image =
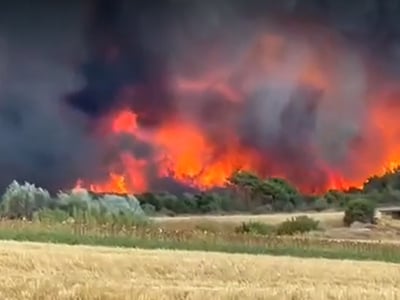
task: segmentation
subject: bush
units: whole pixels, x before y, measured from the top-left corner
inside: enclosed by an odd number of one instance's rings
[[[124,196],[126,197],[115,195],[109,195],[107,194],[102,197],[98,198],[99,204],[96,204],[103,207],[112,214],[116,214],[125,213],[130,214],[136,216],[145,216],[143,209],[141,207],[139,202],[134,196],[130,195]],[[94,202],[90,204],[95,205]]]
[[[137,196],[140,202],[141,207],[146,209],[150,208],[150,211],[153,215],[155,212],[162,214],[168,213],[168,215],[183,214],[197,214],[212,213],[231,210],[236,205],[228,193],[216,192],[201,192],[196,194],[186,193],[178,197],[178,196],[165,192],[160,192],[158,193],[145,193]]]
[[[222,202],[222,198],[217,194],[215,193],[201,193],[197,195],[196,196],[197,211],[204,214],[205,213],[209,213],[221,211]]]
[[[290,212],[294,211],[299,204],[300,196],[297,190],[287,182],[285,180],[277,178],[271,178],[261,182],[257,189],[257,194],[262,195],[262,197],[266,199],[270,199],[272,206],[275,211],[281,211]],[[262,204],[268,204],[267,202]]]
[[[90,202],[92,202],[92,197],[87,191],[83,189],[79,189],[70,193],[60,192],[57,195],[57,206],[61,209],[69,213],[70,216],[73,216],[77,211],[81,212],[89,209]]]
[[[268,235],[272,234],[275,230],[275,228],[271,225],[265,223],[259,222],[249,221],[251,222],[244,222],[239,226],[235,228],[235,232],[238,233],[255,234],[264,235]]]
[[[2,197],[1,207],[1,211],[3,216],[9,218],[24,218],[32,220],[34,212],[46,207],[51,200],[49,193],[45,189],[39,188],[32,184],[25,182],[24,185],[20,185],[17,181],[13,181],[8,187],[5,193]]]
[[[145,204],[149,204],[153,206],[157,212],[162,210],[164,206],[163,199],[154,193],[147,192],[145,193],[136,195],[136,197],[142,206]]]
[[[161,210],[162,211],[166,211],[164,210],[170,211],[176,214],[184,214],[191,213],[192,209],[190,205],[188,207],[189,202],[185,201],[183,201],[180,199],[175,195],[166,192],[162,192],[155,195],[158,200],[159,198],[159,202],[162,203]]]
[[[319,226],[319,221],[313,219],[309,217],[304,215],[305,216],[298,216],[287,220],[278,225],[276,232],[279,235],[293,235],[299,233],[303,233],[315,230],[318,230]]]
[[[41,222],[52,223],[61,223],[67,220],[69,217],[68,213],[62,210],[58,209],[53,210],[49,209],[45,209],[38,211],[36,214],[37,220]]]
[[[350,196],[347,194],[340,191],[334,190],[329,190],[324,196],[324,197],[327,201],[328,205],[338,206],[344,208],[350,200]]]
[[[363,195],[363,198],[367,198],[376,203],[388,203],[392,204],[399,203],[400,197],[400,190],[396,190],[391,188],[387,188],[385,189],[380,191],[376,190],[374,190],[365,195]]]
[[[88,212],[103,210],[105,213],[117,215],[121,213],[128,213],[139,216],[143,216],[144,212],[140,205],[139,201],[133,195],[122,196],[111,194],[106,194],[99,196],[91,195],[86,189],[78,189],[80,190],[75,190],[70,193],[59,192],[57,200],[59,207],[67,211],[72,217],[73,211]]]
[[[295,211],[296,208],[294,203],[290,201],[275,200],[272,206],[274,211],[279,212],[284,212],[289,213]]]
[[[345,225],[349,226],[356,221],[364,223],[374,223],[375,206],[374,202],[367,199],[361,198],[350,200],[346,207],[345,211],[345,215],[343,220]]]
[[[327,199],[324,197],[319,197],[313,202],[312,206],[315,211],[320,212],[327,209],[329,206]]]
[[[145,204],[141,204],[141,207],[144,212],[147,216],[152,216],[156,215],[156,209],[153,205],[148,203],[143,203]]]

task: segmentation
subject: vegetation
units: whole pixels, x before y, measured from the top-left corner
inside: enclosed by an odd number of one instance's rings
[[[0,222],[0,240],[8,240],[46,242],[69,244],[83,244],[88,245],[156,249],[196,250],[201,251],[211,251],[233,253],[267,254],[274,255],[286,255],[304,257],[323,257],[335,259],[377,260],[400,263],[400,256],[397,243],[377,243],[372,241],[344,240],[318,239],[311,236],[279,236],[272,230],[268,233],[269,229],[282,227],[282,225],[261,227],[253,224],[249,226],[249,232],[227,231],[209,231],[197,229],[185,229],[169,228],[152,223],[142,224],[129,226],[111,223],[100,226],[94,224],[81,222],[69,223],[57,223],[49,224],[36,221],[32,222],[11,220]]]
[[[278,226],[276,231],[278,235],[291,235],[305,233],[311,231],[318,230],[319,224],[319,222],[307,216],[299,216],[287,220],[283,222]]]
[[[161,295],[165,298],[189,298],[191,292],[198,293],[192,297],[202,299],[219,294],[223,298],[260,298],[273,293],[277,298],[316,299],[341,297],[390,298],[381,284],[394,279],[395,265],[385,280],[379,281],[372,271],[380,264],[362,270],[363,282],[352,290],[341,288],[340,282],[351,281],[352,265],[344,266],[343,259],[378,261],[400,263],[399,242],[358,240],[353,236],[332,240],[329,226],[336,226],[331,232],[343,230],[368,235],[370,230],[377,234],[382,223],[360,230],[345,227],[357,222],[370,223],[374,221],[375,204],[396,203],[400,191],[399,176],[393,174],[369,180],[362,189],[343,191],[332,190],[320,195],[303,195],[289,183],[279,178],[262,179],[249,172],[237,172],[232,175],[226,188],[211,191],[176,195],[165,192],[136,195],[94,194],[82,189],[52,195],[47,191],[28,183],[12,182],[0,199],[0,262],[4,276],[0,288],[0,298],[9,299],[31,298],[40,299],[85,299],[111,297],[119,300],[131,296],[155,298]],[[222,261],[197,258],[198,252],[185,253],[185,264],[178,264],[175,250],[168,262],[165,257],[166,249],[204,251],[201,255],[218,256],[215,252],[224,252]],[[287,256],[336,259],[336,263],[321,259],[306,271],[304,261],[301,265]],[[65,244],[120,247],[118,250],[100,248],[85,256],[78,246],[70,251]],[[21,248],[25,243],[15,246],[3,240],[25,241],[63,244]],[[256,254],[271,255],[263,258],[230,258],[229,253]],[[229,291],[211,286],[212,277],[224,283],[231,281]],[[397,237],[400,232],[400,224],[389,223],[381,231],[393,231]],[[332,276],[340,288],[324,289],[329,279],[323,276]],[[292,288],[269,288],[274,280],[284,285],[290,281]],[[122,256],[122,248],[154,249],[153,259],[146,250],[131,250]],[[202,263],[202,272],[188,272],[183,268],[195,267]],[[311,276],[312,288],[304,289],[306,275]],[[293,283],[293,278],[302,277],[302,290]],[[179,274],[197,277],[187,284]],[[135,269],[135,289],[126,279],[131,277]],[[157,276],[157,289],[148,288]],[[49,284],[55,276],[59,279],[56,287]],[[112,259],[113,251],[119,251],[118,258]],[[167,282],[163,290],[163,282],[174,280],[174,286]],[[331,208],[342,212],[322,212]],[[136,258],[132,253],[148,253]],[[319,287],[317,279],[321,278],[325,283]],[[240,211],[247,213],[246,219],[239,215]],[[27,283],[26,278],[30,278],[35,287]],[[113,274],[108,280],[103,274]],[[377,283],[365,285],[366,280]],[[389,265],[381,268],[388,272]],[[324,214],[333,219],[323,219]],[[272,269],[265,272],[264,266]],[[140,289],[142,294],[133,294]],[[196,288],[201,279],[202,285]]]
[[[235,232],[240,233],[253,234],[266,235],[270,235],[274,233],[275,231],[275,227],[265,223],[259,222],[249,221],[251,222],[244,222],[239,226],[235,228]]]
[[[3,196],[1,200],[1,212],[2,216],[12,219],[17,218],[26,218],[32,220],[34,212],[44,208],[48,206],[50,202],[50,197],[49,193],[45,190],[38,188],[34,185],[27,183],[23,185],[19,185],[15,180],[9,186]]]
[[[146,211],[150,210],[152,215],[163,214],[172,216],[178,214],[197,214],[231,212],[252,212],[256,214],[274,212],[291,212],[297,210],[313,209],[311,202],[307,201],[307,197],[299,193],[294,187],[284,180],[277,178],[261,179],[254,174],[242,171],[234,173],[228,181],[229,183],[228,187],[208,192],[202,192],[194,194],[187,193],[177,196],[166,192],[160,193],[146,193],[136,196],[139,201]]]
[[[309,195],[302,194],[288,182],[279,178],[271,178],[263,179],[250,172],[239,171],[234,173],[228,180],[228,186],[222,189],[194,194],[173,195],[169,193],[147,193],[136,196],[142,207],[153,215],[166,215],[173,216],[181,214],[196,214],[249,212],[255,214],[261,214],[277,212],[310,211],[323,211],[329,209],[345,209],[350,201],[356,199],[362,199],[369,200],[380,205],[400,203],[400,171],[396,169],[387,173],[380,177],[369,178],[361,189],[351,188],[345,191],[330,190],[323,194]]]
[[[238,233],[243,233],[265,235],[276,235],[280,236],[285,235],[291,235],[300,234],[312,231],[319,230],[319,221],[313,219],[305,215],[301,216],[293,217],[282,222],[275,226],[266,223],[250,221],[251,222],[244,222],[239,226],[234,229]]]
[[[87,214],[96,214],[117,215],[121,212],[137,216],[141,215],[156,216],[161,215],[172,216],[181,215],[237,213],[244,212],[256,214],[279,212],[308,211],[313,210],[318,212],[330,209],[345,209],[353,199],[362,199],[371,201],[380,205],[387,203],[394,204],[400,201],[400,177],[398,169],[379,177],[373,177],[367,180],[362,189],[351,189],[344,191],[330,190],[323,194],[309,195],[302,194],[288,182],[279,178],[271,178],[263,179],[250,172],[238,171],[229,178],[227,187],[204,192],[190,193],[184,193],[175,195],[168,192],[146,193],[135,195],[94,194],[85,190],[75,191],[70,193],[62,192],[52,196],[45,190],[28,183],[21,185],[15,181],[9,186],[0,200],[0,211],[2,217],[11,218],[24,218],[31,220],[39,210],[58,210],[66,212],[70,217],[78,211],[83,211]]]
[[[320,212],[328,208],[345,208],[344,223],[349,226],[354,222],[373,222],[375,202],[371,196],[373,192],[365,193],[362,189],[343,192],[330,190],[323,195],[305,196],[284,180],[276,178],[262,180],[253,174],[244,172],[237,172],[230,179],[229,187],[225,189],[178,196],[167,193],[146,193],[138,196],[126,195],[94,194],[84,190],[61,192],[52,197],[47,191],[27,183],[20,185],[15,181],[9,186],[1,199],[0,208],[0,239],[10,239],[19,240],[128,247],[181,249],[305,256],[315,256],[335,258],[369,259],[400,262],[400,255],[393,244],[362,243],[351,241],[336,241],[314,238],[325,229],[317,219],[303,213],[268,224],[259,219],[228,226],[221,224],[199,224],[191,228],[185,225],[178,227],[162,223],[148,216],[187,214],[207,214],[229,212],[253,211],[259,208],[271,212],[313,209]]]
[[[8,219],[25,219],[31,221],[35,219],[42,221],[56,221],[63,222],[71,218],[75,220],[82,220],[100,225],[110,222],[123,222],[130,224],[139,220],[146,219],[145,213],[141,207],[139,202],[135,197],[128,195],[124,196],[112,195],[94,195],[85,190],[78,190],[67,193],[61,192],[54,198],[45,190],[28,183],[21,185],[15,181],[8,188],[1,199],[0,208],[1,217]]]
[[[367,199],[358,198],[360,199],[354,199],[349,201],[346,207],[344,218],[344,223],[348,226],[355,222],[368,223],[373,223],[375,214],[375,203]]]

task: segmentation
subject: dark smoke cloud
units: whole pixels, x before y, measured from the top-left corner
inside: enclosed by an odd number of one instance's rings
[[[0,5],[0,132],[0,185],[4,186],[14,179],[28,180],[52,189],[61,188],[72,184],[79,177],[93,179],[104,175],[104,156],[110,155],[105,145],[113,144],[95,138],[89,129],[99,118],[120,107],[130,107],[137,112],[141,126],[157,126],[172,115],[184,112],[197,119],[214,140],[223,142],[225,125],[233,126],[240,133],[242,142],[286,160],[308,167],[311,159],[307,154],[307,145],[298,147],[300,143],[298,130],[303,128],[303,135],[316,143],[325,159],[339,162],[352,136],[349,132],[354,124],[354,112],[360,110],[366,90],[362,63],[359,56],[373,58],[374,63],[387,74],[394,77],[400,75],[400,1],[363,0],[355,1],[329,0],[291,0],[195,1],[173,0],[157,1],[100,0],[96,1],[2,1]],[[329,32],[339,37],[346,49],[343,53],[343,63],[334,70],[340,75],[351,74],[346,80],[336,79],[340,86],[337,96],[299,91],[293,82],[293,86],[277,86],[272,79],[267,79],[254,90],[244,95],[249,100],[244,108],[220,102],[218,93],[202,95],[201,107],[186,103],[173,92],[170,73],[194,77],[222,64],[236,65],[249,43],[265,30],[287,34],[294,40],[283,72],[295,73],[297,65],[302,58],[298,50],[312,48],[322,34],[299,37],[305,32],[314,32],[315,27],[317,32]],[[129,150],[142,157],[148,157],[153,150],[147,145],[123,137],[117,144],[124,150]],[[329,130],[338,150],[334,151],[323,138]],[[336,116],[327,103],[333,102],[340,107]],[[316,104],[315,99],[335,99]],[[232,117],[239,111],[244,112],[240,118]],[[243,80],[230,78],[239,85]],[[296,108],[295,101],[305,104]],[[348,98],[355,99],[349,105]],[[350,116],[341,116],[349,111]]]
[[[162,110],[166,114],[170,113],[174,105],[168,90],[168,78],[167,67],[171,67],[172,60],[188,61],[183,63],[185,71],[193,73],[206,68],[201,56],[214,47],[220,47],[220,53],[225,53],[221,47],[232,48],[235,44],[238,49],[246,38],[246,34],[254,35],[266,24],[276,27],[303,27],[307,24],[312,24],[316,27],[327,28],[347,39],[349,43],[358,42],[356,46],[365,46],[373,56],[379,48],[379,61],[395,70],[400,58],[399,43],[400,26],[397,21],[400,11],[400,1],[395,0],[387,1],[372,0],[362,1],[309,0],[299,1],[294,0],[276,1],[187,1],[177,0],[148,2],[102,0],[93,2],[88,25],[87,45],[90,50],[90,57],[82,67],[82,73],[86,80],[85,88],[71,97],[70,103],[91,115],[95,115],[107,112],[122,98],[119,94],[124,87],[134,85],[144,85],[148,87],[144,93],[130,101],[130,105],[145,117],[156,115],[155,119],[162,118]]]
[[[52,2],[3,1],[0,5],[0,134],[0,184],[2,189],[14,179],[21,181],[26,180],[53,190],[63,187],[73,186],[75,180],[81,176],[102,176],[102,171],[99,167],[100,148],[99,143],[91,138],[85,131],[85,120],[68,108],[61,105],[63,97],[68,93],[78,89],[82,86],[82,81],[74,70],[73,58],[82,54],[81,30],[81,11],[78,5],[73,3],[56,5]]]

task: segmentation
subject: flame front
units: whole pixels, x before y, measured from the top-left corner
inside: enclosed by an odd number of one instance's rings
[[[297,143],[286,147],[291,151],[295,149],[305,162],[300,163],[289,154],[283,155],[279,146],[270,146],[273,135],[267,135],[268,139],[261,142],[267,145],[264,150],[245,141],[237,131],[236,123],[253,94],[265,87],[280,88],[289,92],[306,85],[324,93],[321,105],[338,118],[331,123],[339,128],[342,119],[336,109],[354,100],[341,95],[336,84],[341,80],[337,65],[342,56],[340,47],[330,48],[330,44],[323,41],[318,51],[305,47],[292,47],[287,37],[274,34],[267,34],[258,39],[254,45],[250,45],[243,55],[232,64],[218,65],[211,72],[209,68],[196,78],[175,74],[171,75],[170,82],[177,110],[158,126],[150,128],[140,125],[140,113],[128,108],[122,109],[111,115],[106,125],[109,129],[109,135],[128,135],[151,146],[153,153],[145,158],[140,158],[127,151],[120,151],[118,160],[109,165],[109,179],[95,183],[79,181],[79,186],[84,186],[96,192],[139,193],[151,188],[148,178],[149,170],[155,166],[157,178],[168,177],[186,185],[202,189],[224,186],[228,177],[238,169],[255,172],[263,176],[277,176],[289,179],[304,192],[319,192],[331,189],[344,189],[352,186],[360,187],[368,177],[396,167],[400,161],[400,125],[396,118],[400,111],[400,106],[394,105],[397,93],[387,94],[387,88],[378,88],[365,98],[365,115],[357,122],[361,129],[347,138],[346,146],[336,150],[329,146],[329,130],[332,126],[326,125],[327,130],[320,133],[320,139],[305,137],[301,139],[301,128],[293,128],[290,135],[301,140],[284,139],[282,144]],[[230,107],[209,124],[198,121],[199,109],[209,97],[203,95],[210,95],[220,103],[224,103]],[[261,130],[272,131],[269,125],[263,125]],[[339,158],[332,159],[339,150],[343,152]],[[261,116],[262,124],[268,124],[269,120]],[[267,93],[263,101],[270,101]],[[276,111],[280,110],[279,106],[281,102],[277,102]],[[398,89],[395,83],[391,90]],[[344,98],[343,103],[339,102],[338,98]],[[324,153],[320,147],[328,148]],[[208,62],[206,53],[203,61]],[[206,113],[213,114],[213,108]],[[294,122],[290,116],[288,122]],[[274,114],[268,113],[269,118]]]

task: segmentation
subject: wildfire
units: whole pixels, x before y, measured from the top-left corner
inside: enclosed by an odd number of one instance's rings
[[[142,192],[150,188],[148,177],[150,166],[155,166],[157,178],[170,177],[179,182],[202,189],[224,186],[228,177],[235,171],[239,169],[256,172],[262,175],[280,176],[291,180],[304,191],[311,192],[362,186],[365,179],[372,175],[395,169],[400,163],[400,127],[397,120],[400,109],[393,106],[393,98],[375,102],[366,113],[367,124],[361,132],[363,140],[348,149],[346,166],[338,166],[328,161],[320,154],[311,150],[310,156],[314,161],[303,174],[290,177],[291,169],[298,168],[297,162],[285,161],[274,156],[276,152],[263,152],[242,142],[233,128],[222,121],[230,117],[230,112],[220,115],[220,121],[214,130],[220,132],[220,137],[215,138],[200,124],[192,118],[186,118],[184,113],[174,115],[157,128],[147,129],[141,127],[135,111],[127,108],[115,113],[110,120],[108,126],[112,135],[126,134],[151,145],[154,151],[150,158],[140,159],[130,152],[120,152],[119,161],[109,167],[109,178],[103,182],[91,183],[78,182],[77,187],[86,187],[95,192],[115,192],[119,193]],[[266,78],[283,83],[289,82],[301,85],[305,84],[332,94],[335,88],[331,71],[335,64],[334,56],[325,47],[323,55],[317,55],[307,48],[301,56],[301,60],[295,55],[288,53],[294,49],[283,36],[266,36],[260,39],[255,47],[250,47],[250,51],[236,68],[227,68],[222,72],[216,72],[195,80],[177,76],[171,80],[175,95],[179,100],[179,108],[193,105],[191,100],[212,91],[220,100],[235,104],[246,103],[249,92],[264,84]],[[320,179],[318,185],[304,184],[310,177]],[[290,60],[284,55],[290,55],[296,59]],[[312,175],[314,168],[318,168],[319,172]],[[231,114],[241,114],[240,110]],[[304,147],[304,149],[314,149],[314,147]]]
[[[137,120],[137,115],[134,113],[128,110],[124,110],[119,113],[113,121],[112,124],[112,131],[117,134],[124,133],[135,135],[138,129]]]
[[[129,192],[127,186],[126,188],[125,178],[123,175],[119,175],[112,172],[109,174],[109,178],[106,182],[102,183],[92,184],[89,185],[89,190],[96,193],[103,193],[111,191],[120,194],[124,194]],[[74,190],[78,190],[83,188],[84,184],[83,180],[79,180]]]

